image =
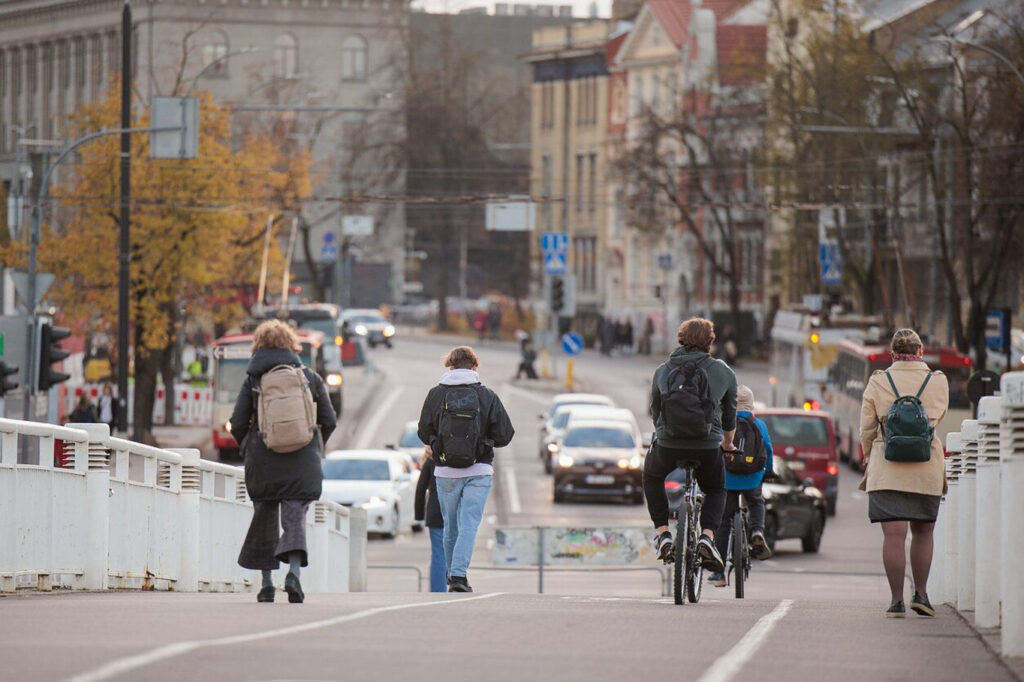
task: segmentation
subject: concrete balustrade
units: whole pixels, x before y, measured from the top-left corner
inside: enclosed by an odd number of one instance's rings
[[[239,568],[236,559],[253,511],[245,489],[243,468],[202,460],[198,449],[165,450],[111,437],[107,425],[88,424],[61,426],[0,419],[0,591],[13,592],[25,575],[35,577],[37,589],[48,590],[55,586],[85,589],[130,588],[193,591],[244,591],[259,583],[258,573]],[[311,564],[302,581],[307,592],[340,592],[365,589],[366,541],[365,512],[321,500],[311,505],[306,524]],[[37,464],[18,463],[18,452],[25,439],[34,441],[40,456]],[[55,465],[53,454],[59,441],[62,445]],[[274,582],[283,584],[283,571]]]
[[[963,420],[961,427],[961,440],[962,448],[959,471],[959,485],[957,511],[958,556],[956,605],[959,610],[973,610],[975,602],[975,564],[976,542],[975,532],[976,492],[976,472],[978,441],[978,420]]]
[[[940,588],[935,602],[943,603],[947,602],[955,604],[958,584],[959,548],[958,520],[959,510],[959,476],[962,446],[960,432],[947,433],[946,446],[946,460],[947,492],[937,519],[937,532],[943,538],[937,541],[943,548],[943,553],[935,552],[937,575],[941,576],[941,582],[936,583]]]
[[[978,430],[976,475],[975,540],[977,550],[975,554],[975,623],[980,627],[998,627],[1000,623],[1000,561],[995,560],[997,553],[994,549],[999,546],[1001,509],[1000,502],[1000,453],[999,436],[1002,398],[989,396],[981,399],[978,406]]]
[[[1000,389],[1002,400],[1000,426],[1000,480],[1001,552],[1002,570],[1000,584],[1002,611],[1001,649],[1004,656],[1024,656],[1024,582],[1021,578],[1020,568],[1024,561],[1024,536],[1021,532],[1021,522],[1024,517],[1024,372],[1014,372],[1002,375]]]

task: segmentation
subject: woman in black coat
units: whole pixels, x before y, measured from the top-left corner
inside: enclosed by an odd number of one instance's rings
[[[429,533],[431,548],[430,575],[430,592],[447,592],[446,561],[443,543],[443,535],[444,523],[437,494],[436,481],[434,474],[434,461],[430,455],[430,448],[426,445],[424,457],[421,461],[420,476],[417,485],[414,503],[415,520],[424,521]]]
[[[246,488],[254,506],[254,515],[237,562],[244,568],[262,571],[262,587],[258,595],[258,602],[273,602],[275,591],[270,573],[284,562],[290,565],[284,584],[291,603],[300,603],[305,599],[299,580],[300,567],[308,566],[305,527],[306,512],[310,503],[320,498],[322,485],[321,459],[325,443],[336,426],[336,417],[322,379],[307,367],[303,369],[315,402],[317,428],[309,444],[294,452],[281,454],[270,450],[263,441],[258,430],[257,393],[262,375],[280,365],[302,367],[297,353],[301,347],[294,332],[280,320],[270,320],[259,325],[254,334],[253,353],[230,420],[231,432],[239,443],[244,458]]]

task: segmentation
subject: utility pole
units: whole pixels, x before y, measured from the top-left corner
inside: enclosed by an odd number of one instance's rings
[[[129,130],[131,126],[131,70],[132,52],[131,48],[132,20],[130,0],[125,0],[122,15],[121,95],[120,182],[121,198],[120,205],[119,281],[118,302],[118,398],[117,423],[120,430],[128,431],[129,312],[130,308],[129,294],[130,286],[130,193],[131,151]]]

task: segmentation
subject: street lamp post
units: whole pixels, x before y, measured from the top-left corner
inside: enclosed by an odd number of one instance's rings
[[[193,78],[189,89],[186,95],[191,95],[197,86],[199,80],[207,71],[228,59],[232,57],[259,51],[262,49],[251,45],[249,45],[233,52],[229,52],[213,60],[199,71]]]
[[[932,42],[938,42],[962,45],[976,49],[986,53],[998,59],[1008,68],[1013,72],[1020,84],[1024,87],[1024,74],[1004,55],[996,50],[985,45],[949,36],[943,36],[932,39]]]

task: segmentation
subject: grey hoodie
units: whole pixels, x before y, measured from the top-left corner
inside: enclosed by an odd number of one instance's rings
[[[723,431],[735,430],[736,424],[737,398],[737,382],[734,372],[722,360],[714,360],[706,369],[710,385],[711,396],[715,403],[711,437],[706,440],[684,440],[668,438],[665,434],[661,411],[661,397],[668,389],[668,377],[673,369],[688,362],[695,361],[708,356],[706,352],[689,351],[680,346],[671,355],[669,360],[659,366],[655,372],[652,382],[651,401],[650,411],[656,427],[656,437],[659,444],[666,447],[680,449],[714,449],[720,446]]]

